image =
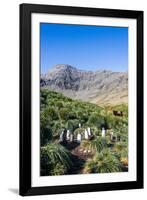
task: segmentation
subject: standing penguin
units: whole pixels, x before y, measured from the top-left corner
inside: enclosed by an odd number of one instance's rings
[[[86,140],[90,139],[89,138],[88,131],[85,129],[84,135]]]
[[[89,137],[91,137],[91,131],[89,126],[87,129]]]
[[[59,142],[63,142],[63,132],[64,134],[63,130],[60,134]]]
[[[81,143],[81,138],[82,138],[80,133],[78,133],[77,136],[77,142],[80,143]]]
[[[113,131],[111,129],[110,134],[110,139],[113,140]]]
[[[104,126],[102,129],[102,134],[101,132],[103,138],[104,136],[105,138],[105,131],[106,133]]]
[[[71,143],[74,141],[74,136],[72,132],[70,135],[70,139],[69,139]]]
[[[63,143],[66,144],[67,143],[66,138],[67,130],[65,128],[63,131]]]
[[[66,135],[66,140],[69,141],[70,139],[70,131],[68,129]]]

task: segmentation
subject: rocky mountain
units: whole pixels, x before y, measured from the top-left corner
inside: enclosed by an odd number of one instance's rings
[[[99,70],[94,72],[92,71],[86,71],[78,69],[69,65],[57,64],[59,65],[56,65],[45,74],[42,74],[41,77],[40,82],[41,88],[47,88],[54,91],[63,93],[66,96],[70,97],[74,99],[80,99],[84,101],[88,101],[99,105],[113,105],[125,103],[128,103],[128,73],[126,72],[115,72],[103,70]]]

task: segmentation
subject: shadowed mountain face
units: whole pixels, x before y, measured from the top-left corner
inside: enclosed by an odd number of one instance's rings
[[[40,83],[41,87],[42,88],[46,88],[54,91],[63,93],[66,96],[70,97],[74,99],[79,99],[84,101],[88,101],[96,104],[103,105],[113,105],[125,103],[128,103],[128,73],[126,72],[115,72],[103,70],[95,71],[96,72],[90,71],[86,71],[78,69],[69,65],[57,65],[50,69],[47,74],[41,75]]]

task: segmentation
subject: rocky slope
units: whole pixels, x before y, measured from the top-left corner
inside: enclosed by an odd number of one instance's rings
[[[101,105],[113,105],[125,103],[128,103],[128,73],[126,72],[115,72],[103,70],[99,70],[94,72],[92,71],[86,71],[78,69],[69,65],[60,65],[62,64],[54,66],[52,69],[49,70],[47,74],[45,74],[41,75],[40,84],[42,89],[43,88],[48,88],[49,90],[53,90],[57,92],[60,92],[69,97],[76,99],[80,99],[84,101],[88,101]]]

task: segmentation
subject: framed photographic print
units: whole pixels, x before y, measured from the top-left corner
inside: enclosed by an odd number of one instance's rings
[[[20,7],[20,195],[35,195],[115,190],[143,188],[143,11],[114,10],[108,9],[74,7],[28,4],[21,4]]]

